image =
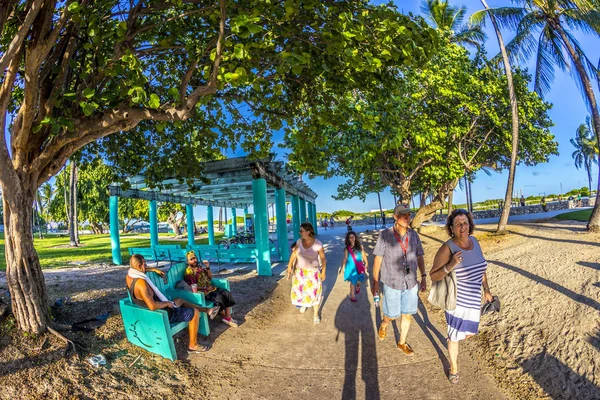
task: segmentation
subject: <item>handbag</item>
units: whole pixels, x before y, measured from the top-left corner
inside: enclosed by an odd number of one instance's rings
[[[433,305],[446,310],[452,311],[456,309],[457,297],[456,272],[453,270],[440,281],[433,281],[431,289],[427,300]]]
[[[440,281],[433,281],[431,289],[427,300],[433,305],[451,311],[456,309],[457,290],[456,281],[456,274],[453,270]]]
[[[365,273],[365,269],[364,264],[362,261],[357,261],[357,260],[351,248],[348,245],[348,248],[347,248],[350,253],[351,254],[355,264],[358,274],[363,274]]]

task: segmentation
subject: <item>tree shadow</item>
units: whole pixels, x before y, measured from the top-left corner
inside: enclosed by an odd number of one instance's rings
[[[600,399],[600,388],[586,377],[579,374],[552,355],[544,351],[522,362],[523,369],[527,373],[549,394],[552,399],[576,399],[580,400],[589,399]]]
[[[584,245],[596,246],[600,247],[600,243],[594,242],[585,241],[573,239],[562,239],[546,237],[526,234],[514,231],[511,231],[511,233],[520,236],[532,239],[538,239],[542,240],[562,243],[566,243]],[[583,232],[586,230],[582,229],[579,231]]]
[[[371,309],[366,293],[361,292],[356,296],[359,300],[353,304],[349,299],[345,299],[338,307],[335,318],[335,325],[338,330],[336,341],[343,335],[345,342],[345,375],[341,399],[357,399],[356,379],[359,369],[365,386],[364,399],[380,400],[380,394],[378,376],[378,363],[376,349],[376,333],[372,324]],[[360,354],[360,368],[359,365],[359,352]]]
[[[568,297],[577,302],[594,308],[595,310],[600,311],[600,302],[577,293],[551,281],[517,267],[498,261],[488,260],[489,263],[492,263],[504,268],[520,274],[538,283],[540,283]]]
[[[26,370],[31,368],[35,369],[41,366],[51,364],[57,362],[65,357],[65,351],[66,347],[60,347],[54,349],[40,352],[37,356],[25,356],[21,359],[0,362],[0,377],[15,373],[22,370]]]
[[[425,237],[439,243],[444,244],[445,242],[445,241],[435,237],[425,234],[421,232],[420,234],[419,232],[419,236],[424,237]]]
[[[597,263],[582,261],[577,261],[577,265],[578,263],[579,265],[600,271],[600,263],[596,262]]]

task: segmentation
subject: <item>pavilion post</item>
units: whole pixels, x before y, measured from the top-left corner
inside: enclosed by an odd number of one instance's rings
[[[307,222],[308,222],[312,224],[314,228],[313,215],[312,208],[312,204],[310,201],[306,201],[307,215]]]
[[[186,204],[187,229],[188,233],[188,246],[193,246],[195,243],[194,239],[195,229],[194,223],[193,208],[193,204]]]
[[[272,275],[271,267],[269,239],[267,205],[267,189],[266,180],[263,178],[253,179],[253,194],[254,216],[254,229],[258,258],[258,276],[268,276]]]
[[[215,243],[214,228],[213,207],[214,206],[211,205],[207,206],[207,225],[208,237],[209,245],[214,245]]]
[[[281,261],[289,261],[289,252],[287,230],[286,200],[286,194],[284,188],[277,188],[275,191],[276,217],[277,229],[277,237],[280,257]]]
[[[315,234],[318,234],[318,228],[319,222],[317,217],[316,204],[314,203],[312,203],[312,207],[313,217],[314,224]]]
[[[236,219],[237,217],[237,213],[236,208],[232,208],[231,210],[232,220],[231,224],[232,236],[237,236],[237,223]]]
[[[292,222],[293,236],[295,242],[301,237],[299,231],[301,222],[300,221],[300,216],[299,199],[297,195],[291,195],[292,218]]]
[[[151,246],[155,246],[159,244],[158,235],[158,227],[157,208],[157,204],[156,200],[150,200],[149,205],[149,212],[150,234]]]
[[[300,215],[300,222],[302,223],[307,222],[306,203],[307,202],[303,199],[301,198],[299,199]]]
[[[118,196],[110,196],[109,201],[110,228],[111,245],[113,264],[120,265],[122,264],[122,260],[120,246],[119,224],[118,211]]]

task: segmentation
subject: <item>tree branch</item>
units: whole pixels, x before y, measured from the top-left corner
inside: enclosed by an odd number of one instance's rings
[[[0,71],[4,71],[8,65],[12,60],[21,46],[31,27],[31,26],[38,15],[43,5],[44,0],[34,0],[23,22],[8,47],[8,50],[4,53],[0,59]]]

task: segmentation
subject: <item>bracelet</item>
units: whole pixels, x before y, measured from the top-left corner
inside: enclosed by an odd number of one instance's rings
[[[425,277],[428,275],[425,273],[420,275],[422,276],[420,277]]]
[[[447,270],[446,265],[445,266],[444,264],[443,269],[446,274],[450,274],[450,271]]]

